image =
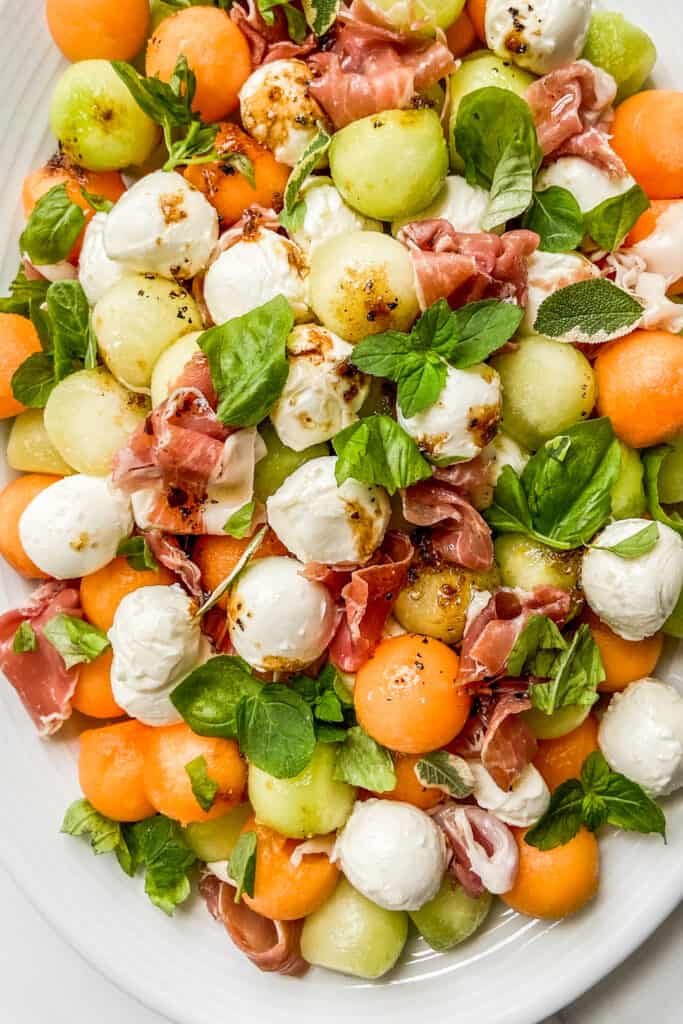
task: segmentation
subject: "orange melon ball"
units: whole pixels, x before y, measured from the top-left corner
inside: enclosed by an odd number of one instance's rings
[[[117,608],[123,598],[141,587],[172,584],[176,581],[174,575],[161,565],[157,570],[137,570],[131,567],[125,557],[118,557],[98,571],[82,578],[80,588],[81,606],[87,620],[105,632],[111,628]]]
[[[193,559],[200,568],[203,588],[208,592],[212,592],[234,569],[249,543],[251,538],[239,539],[227,536],[212,536],[206,535],[198,538],[193,548]],[[271,529],[269,530],[263,542],[253,556],[253,559],[276,556],[286,556],[288,552]],[[227,611],[228,593],[218,600],[218,606]]]
[[[552,850],[543,852],[523,841],[527,830],[513,829],[519,852],[519,866],[517,878],[511,890],[501,896],[502,900],[513,909],[530,917],[559,919],[575,913],[596,895],[599,879],[599,852],[597,840],[593,834],[582,827],[574,838],[567,843]]]
[[[50,576],[35,566],[22,547],[19,535],[19,521],[24,511],[34,498],[45,489],[62,478],[47,474],[28,474],[11,481],[0,493],[0,554],[18,573],[29,579],[48,579]]]
[[[624,639],[616,634],[592,612],[585,612],[584,616],[599,650],[607,678],[598,687],[601,692],[610,693],[621,691],[633,681],[652,675],[662,652],[664,638],[661,633],[638,641],[631,641]]]
[[[127,713],[117,705],[113,695],[111,684],[111,670],[113,655],[110,648],[90,662],[83,663],[80,667],[76,689],[71,701],[72,707],[83,714],[95,718],[117,718]]]
[[[41,345],[35,328],[31,321],[25,317],[11,313],[0,313],[0,420],[15,416],[27,408],[13,396],[11,383],[14,373],[31,354],[41,351]]]
[[[89,59],[101,59],[131,61],[144,46],[150,19],[149,0],[116,0],[115,4],[107,0],[46,0],[46,13],[49,30],[55,43],[67,59],[73,62]]]
[[[629,171],[651,199],[672,199],[683,198],[683,92],[668,90],[650,90],[635,94],[618,106],[612,130],[612,146],[624,162]]]
[[[540,740],[534,763],[551,791],[567,780],[579,778],[584,761],[593,752],[598,749],[598,724],[593,715],[589,715],[580,726],[563,736],[548,740]]]
[[[396,786],[393,791],[375,794],[379,797],[395,801],[409,803],[423,810],[427,810],[437,805],[444,797],[442,791],[436,788],[423,786],[415,772],[415,766],[420,759],[420,755],[397,754],[394,758],[394,765],[396,777]]]
[[[133,822],[154,815],[155,809],[147,797],[144,782],[144,750],[148,735],[154,731],[136,721],[127,721],[122,723],[84,731],[80,737],[79,770],[80,785],[84,795],[98,812],[116,821]]]

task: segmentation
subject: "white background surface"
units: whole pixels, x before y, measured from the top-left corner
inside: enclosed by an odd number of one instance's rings
[[[0,1019],[7,1024],[99,1024],[165,1024],[165,1020],[116,988],[90,966],[59,937],[32,906],[4,870],[0,867],[0,903],[4,923],[0,954]],[[683,947],[683,909],[682,905],[644,946],[611,975],[570,1007],[544,1022],[544,1024],[658,1024],[679,1024],[683,1017],[683,973],[681,967]],[[623,912],[629,914],[628,896],[625,892]]]

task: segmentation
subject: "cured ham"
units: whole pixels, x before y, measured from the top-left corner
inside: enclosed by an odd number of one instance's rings
[[[54,734],[71,714],[70,702],[75,690],[78,678],[78,667],[67,669],[61,656],[54,646],[44,637],[43,626],[61,612],[76,617],[81,617],[80,600],[78,588],[64,582],[50,581],[39,587],[23,607],[4,613],[0,618],[0,668],[19,696],[42,738]],[[14,652],[13,641],[16,632],[23,622],[28,622],[35,633],[36,647],[33,651],[22,653]]]
[[[478,511],[458,491],[458,486],[465,486],[466,476],[458,485],[456,473],[452,474],[456,484],[449,483],[447,471],[436,469],[433,478],[413,485],[402,493],[403,513],[407,521],[418,526],[432,526],[431,544],[435,553],[447,562],[460,565],[475,571],[482,571],[490,568],[493,562],[493,546],[490,529]],[[439,478],[441,472],[447,479]]]
[[[545,75],[534,82],[527,91],[526,97],[535,119],[539,143],[546,157],[577,156],[590,161],[616,177],[626,176],[627,171],[622,161],[611,147],[609,133],[613,118],[612,105],[616,96],[617,86],[611,75],[583,59]]]
[[[495,690],[488,694],[477,694],[476,711],[462,731],[449,746],[449,750],[465,758],[478,757],[498,786],[507,792],[537,754],[537,742],[532,730],[519,715],[532,707],[527,695],[527,683],[523,680],[506,680],[495,686]]]
[[[418,298],[423,311],[442,297],[454,308],[485,298],[494,298],[511,301],[523,307],[527,301],[528,258],[538,249],[539,237],[536,233],[525,230],[508,231],[501,236],[485,232],[467,233],[457,231],[449,221],[440,218],[409,223],[399,230],[397,237],[409,249],[415,270]]]
[[[301,58],[312,52],[316,46],[316,38],[311,32],[301,44],[293,42],[289,37],[286,18],[283,11],[277,7],[270,9],[273,16],[273,25],[268,25],[262,16],[255,0],[240,0],[230,7],[230,17],[246,37],[250,50],[253,67],[280,59]]]
[[[265,918],[251,909],[242,901],[234,903],[235,888],[210,873],[201,878],[199,888],[211,915],[223,924],[235,945],[263,972],[275,972],[286,975],[301,976],[308,970],[309,965],[300,955],[300,939],[303,921],[275,921]]]
[[[508,892],[512,887],[517,876],[519,856],[517,844],[509,828],[492,814],[475,806],[457,804],[450,801],[433,811],[431,816],[443,831],[453,852],[453,857],[449,871],[463,886],[468,895],[476,898],[486,891],[496,894]]]
[[[493,595],[486,606],[468,627],[463,639],[460,664],[460,681],[469,684],[501,676],[505,671],[508,657],[528,620],[534,615],[545,615],[561,626],[566,621],[571,605],[571,597],[566,591],[550,586],[540,586],[530,592],[514,589],[502,588]]]
[[[155,529],[145,534],[145,538],[152,553],[159,563],[177,576],[189,594],[199,602],[204,598],[200,569],[180,546],[175,537],[166,535]]]

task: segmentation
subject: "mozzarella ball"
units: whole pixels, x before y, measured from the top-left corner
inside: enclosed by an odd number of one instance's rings
[[[445,219],[458,231],[468,233],[482,232],[482,221],[489,203],[489,193],[484,189],[470,185],[461,175],[453,175],[446,178],[442,189],[430,206],[411,217],[392,222],[392,234],[396,234],[401,227],[411,222],[433,219]]]
[[[381,231],[382,227],[380,222],[365,217],[348,206],[333,183],[331,178],[315,176],[307,179],[298,197],[306,203],[302,226],[295,231],[290,233],[293,239],[306,253],[310,254],[316,246],[328,239],[349,232],[361,230],[372,231]]]
[[[300,670],[319,658],[331,641],[338,624],[336,607],[326,587],[320,583],[307,580],[303,574],[304,566],[294,559],[286,557],[264,557],[251,562],[231,592],[228,605],[228,622],[231,640],[238,655],[259,671],[291,672]]]
[[[354,888],[379,906],[389,910],[415,911],[435,896],[441,884],[447,864],[446,844],[441,830],[427,814],[410,804],[386,800],[371,799],[357,804],[337,840],[334,857],[340,862],[342,871]]]
[[[483,365],[463,370],[448,366],[445,385],[437,401],[415,416],[405,417],[398,406],[397,413],[398,422],[417,443],[424,454],[436,464],[445,465],[461,460],[469,460],[478,455],[494,436],[501,416],[502,398],[500,378],[490,366]]]
[[[651,273],[660,275],[665,278],[667,286],[677,282],[683,275],[683,202],[673,202],[658,216],[654,231],[647,237],[633,247],[633,251],[645,261],[646,269]]]
[[[280,397],[271,411],[270,419],[282,443],[297,452],[317,443],[327,441],[358,419],[357,413],[363,404],[369,389],[369,379],[348,363],[353,347],[325,328],[311,324],[297,326],[291,333],[287,342],[289,369],[287,381]]]
[[[629,175],[616,177],[589,161],[576,156],[567,156],[554,161],[542,169],[536,181],[536,191],[542,191],[550,187],[560,187],[570,192],[576,200],[583,213],[591,211],[607,200],[621,195],[635,185],[635,180]]]
[[[490,49],[500,57],[510,59],[519,66],[539,75],[543,75],[577,59],[582,52],[588,32],[592,10],[592,0],[515,0],[514,5],[508,0],[487,0],[485,22],[486,40]]]
[[[649,553],[633,559],[624,559],[602,548],[612,547],[641,531],[650,524],[648,520],[633,518],[618,521],[607,526],[594,541],[595,546],[584,554],[582,566],[582,585],[588,605],[613,631],[626,640],[637,641],[653,635],[662,627],[674,609],[683,588],[683,540],[673,529],[658,522],[659,540]]]
[[[295,243],[272,231],[263,228],[252,237],[242,239],[220,254],[207,271],[204,282],[204,299],[212,319],[218,325],[245,314],[281,294],[287,299],[297,320],[310,319],[306,296],[306,280],[308,273],[308,265],[305,255]]]
[[[509,436],[501,431],[496,436],[492,442],[485,448],[482,454],[489,470],[490,483],[493,487],[498,481],[504,467],[509,465],[519,477],[523,471],[530,458],[530,453]]]
[[[165,277],[191,278],[205,268],[218,237],[218,214],[203,193],[191,186],[180,173],[158,170],[138,180],[118,201],[108,216],[104,231],[104,247],[109,258],[120,262],[132,270],[157,273]]]
[[[76,474],[59,480],[41,492],[29,503],[19,520],[19,534],[22,546],[30,559],[44,572],[57,579],[73,579],[94,573],[112,560],[121,541],[131,533],[133,525],[130,500],[112,486],[108,478]]]
[[[112,646],[113,658],[111,672],[112,693],[117,704],[131,716],[150,726],[161,726],[181,721],[181,716],[171,702],[170,693],[199,662],[202,649],[200,622],[192,616],[197,606],[178,584],[170,586],[146,586],[126,595],[119,604],[108,636]]]
[[[365,484],[350,477],[339,487],[335,479],[336,456],[324,456],[307,461],[297,468],[267,501],[267,520],[284,545],[303,562],[317,561],[332,564],[364,564],[382,542],[392,510],[384,488]]]
[[[260,65],[247,79],[240,92],[240,109],[242,125],[253,138],[271,151],[277,161],[292,167],[297,163],[307,146],[321,130],[331,131],[331,125],[319,104],[308,92],[314,74],[303,61],[295,59],[283,59]]]
[[[638,783],[653,797],[668,795],[683,785],[683,699],[676,688],[654,678],[644,678],[630,684],[624,691],[613,696],[600,724],[598,739],[600,748],[611,768]]]
[[[541,304],[554,292],[569,285],[600,276],[600,270],[586,258],[575,253],[551,253],[538,250],[528,260],[528,297],[521,331],[532,335]]]
[[[79,257],[78,278],[89,304],[93,306],[111,286],[117,283],[127,272],[124,265],[109,258],[104,247],[104,235],[108,217],[107,213],[96,213],[85,230],[81,252]]]
[[[478,762],[469,762],[474,778],[474,797],[480,807],[491,812],[504,823],[519,827],[528,827],[536,823],[547,810],[550,802],[550,792],[542,776],[532,764],[527,765],[520,776],[508,792],[500,788],[484,766]]]

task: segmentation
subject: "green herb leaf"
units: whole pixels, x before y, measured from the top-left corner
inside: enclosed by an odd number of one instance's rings
[[[490,190],[489,203],[482,219],[482,228],[486,231],[493,230],[505,225],[507,221],[522,215],[528,208],[532,200],[534,172],[528,147],[526,143],[518,138],[509,142],[496,167]]]
[[[641,187],[636,184],[629,190],[617,196],[607,199],[585,215],[586,231],[601,249],[611,252],[620,246],[641,215],[650,207],[650,201]]]
[[[188,873],[196,861],[196,856],[185,839],[183,830],[179,823],[159,814],[129,826],[124,826],[124,835],[130,847],[133,867],[146,866],[145,890],[151,901],[168,915],[172,915],[176,906],[190,896],[190,884]]]
[[[248,830],[240,835],[231,855],[228,866],[228,873],[237,885],[234,898],[235,903],[239,903],[245,891],[248,896],[253,897],[254,893],[257,853],[257,833]]]
[[[316,724],[316,737],[319,743],[338,743],[345,741],[347,734],[347,730],[340,726],[334,726],[323,722]]]
[[[256,189],[255,169],[253,162],[245,153],[235,150],[227,151],[219,150],[219,159],[220,163],[223,168],[234,168],[246,178],[252,189]]]
[[[86,219],[83,210],[69,198],[64,183],[53,187],[38,200],[20,237],[19,244],[22,253],[26,253],[35,266],[58,263],[67,257],[85,225]]]
[[[111,646],[106,633],[81,619],[60,612],[43,626],[43,635],[61,655],[68,670],[80,663],[92,661]]]
[[[514,152],[526,153],[533,172],[540,166],[543,154],[538,143],[535,124],[528,104],[513,92],[497,87],[487,87],[471,92],[461,100],[458,110],[455,131],[456,147],[465,164],[465,175],[469,184],[491,189],[498,167],[512,143],[516,145]]]
[[[536,332],[552,338],[560,338],[572,342],[598,341],[603,342],[619,337],[629,332],[643,316],[643,307],[637,300],[605,278],[594,278],[573,284],[555,291],[541,304],[534,326]]]
[[[289,35],[292,40],[299,44],[303,43],[306,35],[306,21],[302,12],[286,0],[257,0],[258,9],[267,25],[273,26],[275,22],[274,8],[281,7],[285,15]]]
[[[577,779],[570,779],[558,786],[552,794],[548,809],[538,822],[525,835],[525,843],[543,851],[549,851],[570,841],[578,832],[582,823],[582,808],[584,797],[584,789]]]
[[[25,620],[18,627],[14,635],[12,647],[14,653],[30,653],[35,651],[37,647],[37,640],[35,632],[29,621]]]
[[[550,677],[558,653],[568,650],[568,645],[555,623],[544,615],[532,615],[517,639],[508,658],[506,669],[511,677],[519,677],[531,675],[542,677]]]
[[[305,200],[300,200],[295,203],[290,211],[283,209],[279,216],[279,223],[290,235],[298,231],[303,227],[306,210],[306,205]]]
[[[315,35],[319,37],[327,33],[334,23],[337,17],[341,4],[341,0],[303,0],[302,4],[307,23]]]
[[[610,772],[609,782],[602,797],[607,810],[606,823],[626,831],[660,834],[664,839],[666,834],[666,821],[662,810],[645,792],[640,785],[616,772]]]
[[[644,470],[644,487],[646,496],[648,511],[656,521],[661,522],[683,535],[683,517],[675,510],[667,511],[662,507],[659,496],[659,476],[663,462],[669,453],[673,450],[672,446],[664,444],[651,449],[643,454],[642,459]]]
[[[294,323],[292,310],[284,296],[280,295],[248,313],[204,332],[197,343],[207,356],[213,383],[219,398],[217,412],[223,423],[234,426],[254,426],[266,417],[285,385],[288,374],[288,364],[286,356],[286,341]]]
[[[236,718],[240,748],[249,761],[276,778],[291,778],[301,773],[309,763],[314,753],[316,737],[311,709],[299,694],[280,684],[266,684],[259,692],[242,699],[237,707]]]
[[[514,336],[525,314],[519,306],[497,300],[482,300],[464,306],[454,312],[457,340],[457,344],[451,346],[445,356],[450,364],[457,368],[464,369],[482,362]]]
[[[424,755],[415,766],[415,774],[421,785],[430,788],[436,788],[457,799],[461,799],[468,796],[473,792],[474,780],[471,769],[464,759],[445,750],[440,750]]]
[[[350,477],[364,483],[381,485],[391,494],[420,480],[430,477],[433,471],[429,464],[421,455],[415,443],[397,422],[385,415],[373,415],[347,427],[334,437],[333,446],[338,456],[335,473],[338,486]]]
[[[219,157],[215,147],[215,143],[219,129],[217,124],[205,125],[194,119],[189,125],[185,135],[180,139],[167,143],[168,157],[162,168],[166,172],[174,170],[178,165],[197,165],[217,162]]]
[[[21,263],[16,275],[9,287],[10,295],[6,297],[0,298],[0,313],[13,313],[25,316],[30,315],[30,304],[35,301],[39,306],[45,299],[49,283],[45,280],[29,280],[26,276],[24,267]]]
[[[57,382],[54,375],[54,363],[53,358],[50,354],[43,352],[37,352],[27,357],[14,373],[11,379],[12,395],[19,401],[29,408],[44,408],[50,394]]]
[[[114,205],[112,201],[101,195],[91,193],[81,186],[80,190],[81,194],[88,204],[97,212],[101,212],[106,213],[110,212]]]
[[[348,730],[345,740],[339,747],[337,751],[334,778],[340,781],[365,788],[377,793],[389,792],[396,788],[396,774],[390,753],[373,739],[358,725]]]
[[[126,557],[130,567],[137,571],[143,571],[150,570],[155,571],[159,568],[159,564],[153,554],[146,539],[142,536],[134,536],[125,539],[118,544],[117,552],[117,556]]]
[[[327,663],[317,678],[302,675],[292,678],[289,683],[290,688],[300,696],[311,707],[315,720],[317,738],[326,742],[334,742],[345,739],[346,728],[356,724],[352,695],[345,688],[334,665]]]
[[[193,794],[202,810],[210,811],[219,788],[218,783],[209,777],[207,761],[203,754],[185,764],[185,770],[190,780]]]
[[[54,368],[57,381],[82,368],[86,355],[91,343],[90,320],[90,309],[84,292],[78,281],[69,280],[56,282],[50,285],[47,294],[47,306],[53,342]]]
[[[327,151],[331,143],[331,136],[321,129],[308,144],[290,174],[284,193],[284,213],[287,217],[291,217],[297,204],[302,187],[305,181],[318,165],[321,159]]]
[[[66,812],[61,828],[62,833],[73,836],[88,836],[94,853],[98,855],[114,852],[123,870],[131,876],[134,872],[130,852],[120,824],[98,813],[86,799],[79,799],[70,805]]]
[[[657,523],[651,523],[636,533],[616,544],[610,546],[592,545],[593,549],[609,552],[625,560],[633,560],[648,554],[656,547],[659,539],[659,531]]]
[[[556,253],[570,252],[578,248],[584,238],[584,221],[582,212],[572,193],[560,187],[553,186],[545,190],[534,194],[531,206],[524,218],[523,224],[524,228],[536,232],[540,238],[539,250],[547,252]]]
[[[606,677],[599,650],[587,624],[581,624],[575,634],[568,648],[560,653],[551,669],[551,680],[546,683],[532,683],[529,689],[531,702],[534,706],[549,716],[562,707],[573,706],[591,707],[598,699],[597,687]]]
[[[585,759],[581,769],[581,782],[586,792],[593,792],[599,795],[606,792],[610,781],[611,771],[607,762],[603,755],[599,751],[595,751]]]
[[[187,126],[193,118],[189,105],[178,89],[174,90],[170,83],[163,82],[157,77],[147,78],[139,74],[132,65],[122,61],[112,61],[111,66],[122,81],[141,110],[157,124],[168,127]]]
[[[251,500],[231,515],[228,519],[223,527],[224,532],[237,539],[242,539],[250,534],[256,505],[255,501]]]
[[[240,657],[221,655],[210,659],[190,673],[170,694],[171,701],[187,724],[197,735],[237,738],[236,710],[242,698],[258,694],[264,684],[252,677],[251,670]]]

